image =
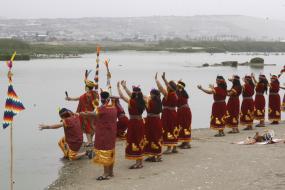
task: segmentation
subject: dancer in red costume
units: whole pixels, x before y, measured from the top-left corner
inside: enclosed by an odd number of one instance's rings
[[[242,87],[240,81],[240,77],[236,75],[235,75],[230,79],[228,80],[232,82],[232,86],[231,88],[227,93],[229,97],[227,104],[226,123],[226,125],[227,127],[232,129],[233,130],[228,133],[239,133],[238,125],[239,125],[240,104],[239,96],[240,96],[242,91]]]
[[[157,86],[160,91],[163,95],[164,97],[162,101],[163,108],[162,113],[163,134],[163,146],[167,146],[167,150],[163,153],[165,154],[176,153],[178,152],[176,148],[177,147],[179,132],[179,128],[177,125],[177,110],[176,112],[178,98],[176,92],[176,83],[173,81],[168,82],[166,78],[165,73],[163,73],[162,78],[165,84],[166,88],[167,89],[163,88],[163,87],[157,78],[157,72],[155,78],[157,85]]]
[[[267,95],[268,87],[268,81],[265,76],[266,75],[259,75],[259,79],[258,81],[256,80],[254,75],[252,73],[252,78],[255,84],[255,89],[256,93],[254,103],[254,119],[259,121],[259,124],[256,125],[256,127],[265,127],[265,107],[266,103],[264,95],[265,92]]]
[[[180,80],[177,84],[177,89],[176,93],[178,97],[177,107],[177,117],[178,127],[180,128],[180,132],[178,137],[178,141],[182,144],[178,146],[183,149],[187,149],[191,148],[190,141],[191,143],[191,129],[192,117],[192,113],[188,103],[189,96],[185,89],[185,85],[186,86],[184,82]]]
[[[210,124],[210,128],[219,131],[217,132],[219,133],[214,136],[217,137],[225,136],[224,130],[226,122],[225,123],[226,111],[226,105],[225,101],[227,94],[227,85],[223,76],[217,76],[216,81],[217,86],[215,88],[213,85],[209,85],[209,91],[208,89],[204,89],[201,85],[198,85],[198,88],[207,94],[213,94],[214,104],[213,102],[212,109],[211,120]]]
[[[125,150],[126,158],[131,160],[135,160],[136,162],[131,167],[130,165],[130,169],[138,169],[143,167],[143,163],[142,163],[144,152],[144,124],[142,116],[143,113],[146,108],[146,104],[142,93],[140,88],[138,87],[133,87],[132,92],[127,88],[126,83],[125,81],[122,81],[121,84],[128,96],[126,96],[122,93],[119,81],[117,84],[118,92],[121,98],[127,103],[128,103],[129,119],[126,139],[127,143],[126,149]]]
[[[242,93],[243,98],[241,108],[240,123],[247,126],[244,130],[252,130],[253,121],[254,117],[254,102],[252,97],[254,94],[254,90],[255,86],[251,77],[252,76],[245,76],[244,81],[244,83]]]

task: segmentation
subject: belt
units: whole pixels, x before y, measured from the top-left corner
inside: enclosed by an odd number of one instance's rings
[[[157,114],[149,113],[148,112],[147,117],[155,117],[160,118],[160,114]]]
[[[176,107],[173,107],[163,106],[163,109],[173,110],[176,111]]]
[[[269,95],[279,95],[279,93],[271,93],[270,91]]]
[[[263,95],[263,93],[256,93],[256,95]]]
[[[125,117],[125,114],[121,114],[117,117],[120,118]]]
[[[225,100],[216,100],[218,101],[214,101],[214,103],[225,103]]]
[[[133,119],[138,120],[142,119],[142,116],[140,115],[130,115],[130,119]]]
[[[244,100],[253,100],[253,98],[251,97],[243,97]]]
[[[183,108],[188,108],[190,106],[188,104],[184,104],[184,105],[178,107],[178,109]]]

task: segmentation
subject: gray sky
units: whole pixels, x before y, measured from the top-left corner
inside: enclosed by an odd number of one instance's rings
[[[145,16],[157,16],[172,15],[181,16],[204,15],[219,15],[232,14],[245,15],[259,17],[285,20],[285,0],[2,0],[1,5],[0,17],[11,18],[53,18],[64,17],[68,18],[83,17],[122,17]]]

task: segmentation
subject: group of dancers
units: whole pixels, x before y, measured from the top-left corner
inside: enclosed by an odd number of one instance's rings
[[[184,149],[190,149],[192,114],[188,102],[189,96],[185,89],[186,85],[182,80],[176,82],[172,80],[168,81],[164,72],[161,76],[163,84],[160,82],[157,72],[154,78],[157,88],[151,89],[148,95],[143,94],[139,86],[133,86],[131,90],[127,86],[127,81],[117,81],[117,88],[119,96],[112,96],[110,91],[98,90],[98,69],[95,78],[95,82],[88,80],[88,72],[85,73],[85,93],[79,97],[69,97],[66,91],[66,101],[78,101],[78,106],[75,113],[68,109],[64,108],[59,110],[59,115],[61,120],[58,124],[50,125],[40,124],[40,130],[47,129],[54,129],[63,128],[65,136],[58,143],[66,158],[70,160],[76,160],[82,157],[86,156],[94,162],[103,165],[104,169],[103,175],[99,176],[96,180],[105,180],[114,176],[113,170],[115,158],[115,145],[118,138],[126,141],[125,154],[126,159],[136,161],[128,168],[133,169],[139,169],[143,167],[143,159],[146,157],[145,161],[154,162],[158,162],[162,161],[162,154],[174,154],[178,152],[177,147]],[[285,88],[280,86],[279,78],[285,70],[284,68],[279,75],[270,75],[270,83],[264,75],[260,74],[257,80],[253,74],[244,76],[242,86],[239,75],[234,75],[228,80],[233,84],[229,90],[227,87],[227,83],[223,76],[217,76],[216,81],[216,85],[210,85],[207,90],[200,85],[196,86],[203,92],[213,95],[214,102],[212,106],[212,112],[210,122],[210,128],[218,131],[217,137],[225,136],[224,130],[226,126],[232,129],[229,133],[239,133],[239,125],[245,125],[244,130],[253,130],[253,120],[258,120],[259,122],[256,127],[265,127],[265,109],[266,105],[265,94],[269,93],[268,112],[268,117],[272,124],[278,124],[281,118],[281,103],[279,90]],[[128,117],[121,104],[120,100],[124,101],[128,106]],[[83,144],[83,134],[86,135],[87,142]],[[242,102],[240,107],[239,95],[242,95]],[[162,153],[163,146],[167,149]],[[230,97],[229,98],[226,104],[226,97]],[[92,142],[95,134],[95,142]],[[107,76],[111,77],[110,72]]]
[[[158,78],[158,74],[155,75],[155,81],[158,89],[151,89],[148,95],[144,95],[138,86],[133,86],[131,90],[127,87],[126,81],[118,81],[117,86],[119,97],[115,96],[111,96],[110,92],[101,89],[100,93],[95,88],[98,84],[85,78],[85,93],[79,97],[69,97],[66,91],[66,101],[78,101],[78,106],[75,113],[68,109],[64,108],[59,110],[59,115],[61,120],[58,124],[50,125],[40,124],[40,130],[47,129],[54,129],[63,128],[65,136],[61,138],[58,144],[64,154],[64,157],[70,160],[76,160],[82,157],[87,156],[95,162],[104,166],[104,174],[100,176],[96,180],[106,180],[113,176],[113,169],[115,158],[115,149],[116,139],[122,139],[126,141],[125,154],[126,159],[133,160],[136,162],[128,168],[133,169],[139,169],[143,167],[143,159],[146,157],[145,161],[154,162],[158,162],[162,161],[161,154],[173,154],[178,152],[176,148],[187,149],[191,148],[191,128],[192,116],[188,101],[189,96],[185,89],[185,83],[181,80],[177,82],[167,80],[164,72],[161,77],[165,85],[161,84]],[[120,99],[128,104],[128,108],[129,116],[127,116],[120,102]],[[83,132],[86,136],[87,142],[83,143]],[[168,148],[162,153],[163,146]],[[146,111],[146,117],[142,116]],[[94,133],[95,135],[95,140],[93,144]],[[85,147],[81,152],[83,144]],[[123,94],[122,88],[126,92]]]
[[[265,127],[265,111],[266,105],[265,94],[269,93],[268,104],[268,118],[272,125],[278,124],[281,119],[281,109],[285,106],[285,102],[281,104],[281,98],[280,100],[279,90],[285,88],[280,85],[279,79],[284,71],[283,69],[279,75],[270,75],[270,83],[264,74],[260,74],[257,81],[254,74],[246,75],[243,79],[243,85],[241,84],[239,75],[234,75],[228,80],[233,84],[229,90],[227,87],[227,83],[223,76],[217,76],[216,81],[216,86],[212,85],[209,85],[209,89],[205,89],[200,85],[196,86],[203,92],[213,95],[214,102],[212,106],[212,110],[210,123],[210,127],[219,132],[214,136],[218,137],[225,136],[224,129],[227,127],[233,129],[228,133],[239,133],[239,125],[247,126],[243,130],[253,130],[253,121],[256,120],[260,122],[255,127]],[[242,94],[242,102],[240,107],[240,102],[239,98]],[[229,97],[227,103],[226,102],[226,97]]]

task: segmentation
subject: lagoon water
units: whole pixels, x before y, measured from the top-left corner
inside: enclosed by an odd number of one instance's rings
[[[13,69],[14,77],[14,88],[27,109],[15,117],[14,127],[15,175],[15,189],[28,190],[36,190],[45,188],[57,178],[59,169],[64,165],[60,159],[62,155],[57,145],[58,139],[63,136],[63,129],[39,131],[38,124],[43,123],[47,123],[51,124],[60,121],[57,112],[59,107],[67,107],[75,111],[77,104],[76,102],[65,102],[65,90],[72,96],[80,96],[84,91],[83,78],[85,69],[93,69],[92,78],[94,77],[95,63],[96,55],[85,55],[81,58],[75,59],[59,59],[20,61],[16,62]],[[116,81],[121,80],[126,80],[128,85],[140,85],[146,95],[150,89],[155,87],[154,75],[157,71],[161,74],[164,70],[168,79],[178,80],[183,79],[187,86],[187,90],[190,95],[189,103],[191,107],[193,116],[192,128],[208,128],[210,116],[212,97],[201,92],[195,87],[199,84],[205,87],[215,82],[215,79],[218,74],[223,75],[227,78],[235,74],[243,75],[253,73],[257,75],[261,72],[269,76],[270,73],[278,74],[285,61],[285,56],[281,55],[259,56],[264,58],[267,64],[277,64],[277,66],[267,66],[262,69],[252,69],[246,66],[236,68],[228,67],[217,67],[197,68],[204,63],[219,63],[222,61],[235,60],[241,62],[249,61],[254,56],[246,55],[218,54],[212,54],[202,53],[192,54],[160,52],[138,52],[122,51],[116,52],[102,53],[101,59],[111,58],[110,67],[112,75],[113,95],[117,95],[116,85]],[[0,189],[8,189],[9,181],[9,129],[4,130],[0,129]],[[0,113],[3,113],[3,109],[5,101],[7,88],[7,79],[6,75],[7,71],[5,64],[0,64]],[[100,88],[106,88],[106,71],[105,67],[102,63],[100,66]],[[285,82],[285,78],[281,78],[281,82]]]

